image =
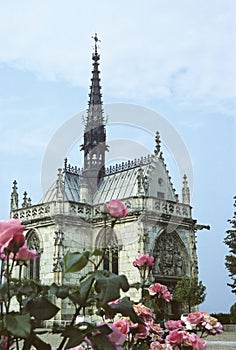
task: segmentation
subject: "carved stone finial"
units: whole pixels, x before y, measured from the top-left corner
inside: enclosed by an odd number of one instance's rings
[[[13,184],[11,196],[11,201],[10,206],[11,210],[15,210],[18,209],[18,200],[19,202],[18,198],[17,185],[17,181],[15,180],[14,179]]]
[[[183,182],[182,195],[182,203],[187,204],[189,205],[190,203],[190,190],[188,186],[187,175],[185,174],[183,178]]]
[[[64,200],[63,199],[64,188],[63,175],[62,170],[60,167],[58,170],[56,185],[56,196],[58,201]]]
[[[68,160],[66,157],[64,160],[64,171],[67,171],[68,161]]]
[[[158,131],[156,132],[155,143],[155,147],[154,154],[157,155],[160,153],[161,145],[160,135]]]
[[[26,208],[28,206],[28,202],[27,193],[26,191],[23,193],[23,197],[22,208]]]

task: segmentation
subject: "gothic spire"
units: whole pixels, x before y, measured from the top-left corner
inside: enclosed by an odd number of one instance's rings
[[[99,40],[96,33],[93,38],[95,43],[94,52],[92,56],[93,66],[91,82],[88,105],[87,115],[85,119],[84,142],[81,146],[81,148],[84,152],[84,169],[83,176],[88,186],[92,198],[97,189],[100,179],[105,175],[105,153],[107,149],[106,140],[105,119],[104,121],[102,102],[102,97],[99,73],[99,64],[100,56],[98,53],[98,46],[97,44]]]

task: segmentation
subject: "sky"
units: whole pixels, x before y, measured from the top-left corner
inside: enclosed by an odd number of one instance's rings
[[[0,119],[1,135],[0,158],[0,219],[9,218],[9,207],[12,182],[16,178],[20,197],[26,189],[35,205],[42,196],[42,176],[45,156],[54,137],[59,135],[63,142],[63,131],[78,114],[78,135],[74,134],[66,154],[61,154],[62,167],[64,157],[81,166],[81,156],[78,151],[78,145],[83,129],[81,117],[86,109],[91,75],[91,58],[94,33],[98,33],[101,58],[101,81],[104,104],[112,114],[118,104],[125,106],[137,106],[157,114],[154,124],[141,113],[137,113],[136,120],[128,116],[128,122],[133,121],[128,126],[123,119],[116,120],[110,115],[108,120],[113,120],[114,124],[108,126],[108,138],[113,149],[109,159],[119,161],[116,144],[123,145],[123,158],[129,158],[128,150],[131,142],[137,152],[151,153],[154,148],[153,134],[160,121],[160,115],[168,124],[168,128],[175,131],[175,136],[182,140],[182,146],[185,152],[183,161],[190,156],[191,203],[193,207],[193,216],[199,223],[212,226],[210,231],[204,230],[197,232],[200,278],[207,289],[206,301],[199,308],[208,312],[229,312],[230,307],[236,300],[227,284],[231,282],[224,264],[227,247],[223,242],[226,230],[230,227],[227,221],[233,214],[233,197],[236,193],[236,163],[236,121],[235,117],[236,107],[236,2],[232,0],[172,0],[126,1],[112,2],[107,0],[82,2],[75,0],[12,1],[8,2],[0,1]],[[166,140],[163,144],[164,156],[177,193],[181,192],[183,174],[179,174],[181,160],[175,158],[175,151]],[[52,178],[56,178],[56,174],[49,172]]]

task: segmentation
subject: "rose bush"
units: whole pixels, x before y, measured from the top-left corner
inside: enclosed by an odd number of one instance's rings
[[[0,290],[0,349],[20,349],[19,341],[23,341],[23,350],[37,349],[42,350],[51,350],[51,345],[43,341],[37,328],[39,322],[53,318],[60,311],[57,300],[66,300],[74,305],[75,312],[69,325],[64,326],[55,324],[53,332],[61,335],[61,343],[56,350],[84,350],[88,349],[101,350],[176,350],[181,349],[206,350],[206,342],[203,338],[210,334],[222,333],[222,326],[217,320],[204,312],[195,312],[183,317],[179,320],[173,320],[169,318],[167,305],[171,302],[172,295],[166,286],[159,283],[150,284],[150,276],[154,263],[154,258],[148,254],[139,254],[132,264],[139,272],[141,280],[131,286],[125,275],[117,275],[105,270],[101,270],[101,265],[105,257],[104,252],[98,250],[67,253],[64,258],[64,269],[66,273],[73,273],[82,272],[85,267],[88,271],[88,264],[94,268],[86,274],[81,274],[81,278],[78,286],[69,286],[53,284],[49,286],[30,280],[22,279],[22,267],[28,265],[29,261],[39,257],[36,251],[29,249],[23,233],[25,228],[20,221],[14,219],[0,222],[1,283]],[[104,227],[109,223],[113,227],[117,220],[127,216],[128,210],[120,200],[113,200],[103,206],[101,214],[104,220]],[[126,292],[131,288],[136,288],[140,295],[140,300],[135,302],[126,296],[121,297],[121,292]],[[86,315],[88,309],[93,311],[97,319],[92,322],[76,322],[78,316]],[[12,276],[13,270],[18,265],[18,278]],[[18,303],[18,307],[13,310],[13,299]]]

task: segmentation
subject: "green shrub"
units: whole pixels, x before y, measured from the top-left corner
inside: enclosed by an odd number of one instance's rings
[[[231,323],[236,323],[236,303],[235,303],[231,306],[230,311],[230,315]]]
[[[231,322],[231,315],[228,313],[212,313],[211,316],[217,318],[219,322],[221,322],[223,324],[230,324]]]

